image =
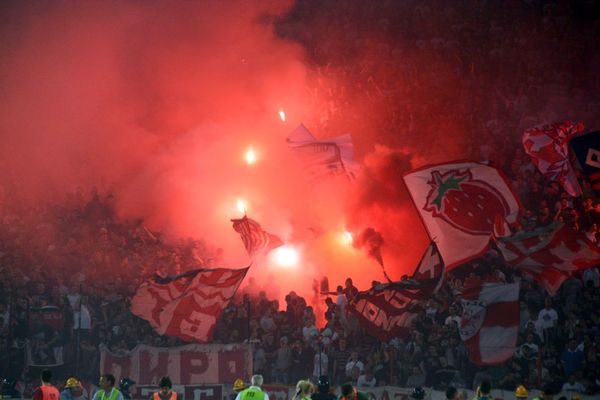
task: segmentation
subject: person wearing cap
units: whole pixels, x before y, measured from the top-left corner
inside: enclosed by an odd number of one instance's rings
[[[159,390],[153,393],[149,400],[177,400],[177,393],[172,390],[172,382],[168,376],[165,376],[160,379],[159,384]]]
[[[518,385],[515,391],[515,396],[517,400],[523,400],[528,399],[528,391],[524,385]]]
[[[311,400],[335,400],[336,396],[331,392],[329,378],[324,375],[319,377],[317,385],[317,391],[311,395]]]
[[[74,392],[79,390],[81,389],[81,385],[79,381],[75,378],[73,377],[69,377],[71,378],[68,378],[64,387],[64,389],[60,394],[60,400],[73,400],[77,397]]]
[[[242,390],[246,389],[246,386],[243,379],[241,378],[239,378],[235,380],[233,384],[233,389],[236,394],[241,392]]]
[[[32,396],[32,400],[59,400],[59,391],[55,386],[51,384],[52,375],[51,371],[47,369],[42,371],[41,376],[42,385],[36,388]]]
[[[361,391],[359,391],[350,383],[346,383],[341,386],[341,396],[338,398],[341,400],[368,400],[367,394]]]
[[[268,394],[261,389],[263,382],[263,375],[253,375],[251,378],[251,386],[245,389],[238,393],[235,400],[269,400]]]

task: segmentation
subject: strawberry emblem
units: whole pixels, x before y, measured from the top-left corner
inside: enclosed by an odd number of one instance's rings
[[[494,232],[494,222],[500,216],[503,220],[509,213],[509,205],[502,195],[495,188],[484,181],[474,179],[469,169],[464,171],[454,170],[443,173],[439,171],[432,171],[431,179],[428,183],[432,189],[428,193],[424,210],[431,212],[433,216],[444,220],[455,228],[472,235],[488,235]]]

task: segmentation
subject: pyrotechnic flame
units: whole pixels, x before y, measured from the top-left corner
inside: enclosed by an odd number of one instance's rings
[[[352,244],[353,242],[353,236],[351,232],[347,231],[345,231],[343,235],[344,236],[344,240],[346,244]]]
[[[286,116],[284,111],[283,110],[279,110],[279,115],[281,120],[284,122],[286,121]]]
[[[245,201],[242,199],[238,199],[237,202],[237,208],[240,213],[246,214],[247,209],[247,205]]]
[[[274,250],[274,257],[275,261],[279,266],[286,267],[292,267],[297,265],[299,258],[298,251],[294,247],[290,246],[282,246]]]
[[[256,161],[256,155],[253,149],[251,148],[249,148],[246,152],[245,157],[247,164],[250,165],[254,164]]]

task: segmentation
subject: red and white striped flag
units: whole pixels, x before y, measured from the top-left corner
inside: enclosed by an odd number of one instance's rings
[[[550,180],[558,181],[569,194],[574,197],[582,195],[582,190],[576,176],[575,171],[569,160],[568,147],[569,139],[584,131],[584,124],[580,122],[576,124],[567,121],[538,127],[531,128],[524,131],[522,140],[525,151],[532,158],[533,162],[541,172]]]
[[[210,340],[217,320],[226,307],[244,278],[249,267],[241,269],[197,269],[175,276],[162,277],[156,276],[140,285],[132,299],[130,309],[133,314],[148,321],[153,328],[158,334],[178,337],[186,341],[197,342],[205,342]]]
[[[501,363],[511,358],[514,353],[518,335],[519,321],[519,283],[510,284],[486,282],[464,288],[462,304],[463,310],[459,331],[461,338],[469,350],[469,357],[472,362],[479,365],[493,365]]]
[[[284,244],[280,238],[263,230],[259,223],[245,216],[240,219],[232,219],[233,229],[240,234],[245,247],[249,255],[253,256],[258,252],[263,251],[267,252]]]
[[[600,250],[586,238],[585,234],[574,230],[562,224],[553,225],[503,238],[496,238],[496,244],[504,259],[512,266],[531,276],[545,287],[549,294],[554,295],[559,289],[562,283],[574,272],[595,266],[600,264]]]

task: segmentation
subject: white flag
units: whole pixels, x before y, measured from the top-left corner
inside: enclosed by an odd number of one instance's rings
[[[307,128],[302,123],[299,127],[292,131],[286,140],[290,149],[298,155],[306,171],[312,179],[317,179],[334,176],[344,175],[351,179],[355,179],[360,170],[360,166],[357,162],[353,160],[353,145],[351,136],[347,134],[324,140],[317,140]]]

